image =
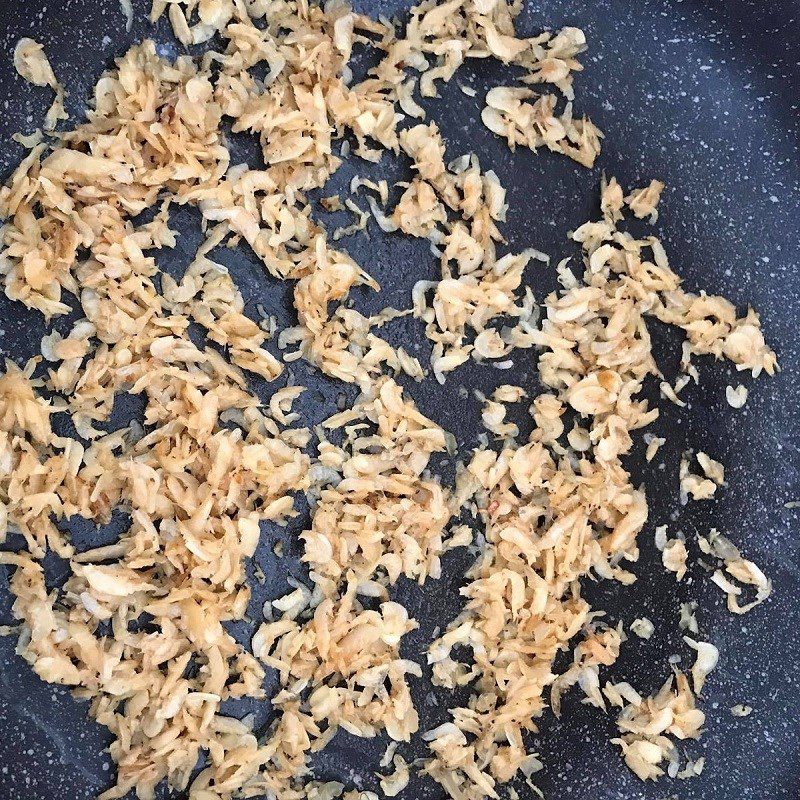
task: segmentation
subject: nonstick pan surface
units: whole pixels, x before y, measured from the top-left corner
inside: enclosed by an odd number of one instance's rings
[[[610,676],[651,692],[666,678],[672,653],[688,668],[694,655],[682,644],[676,620],[681,602],[698,601],[701,629],[722,651],[705,693],[707,733],[685,751],[707,757],[704,773],[694,780],[642,784],[624,767],[610,739],[616,732],[612,719],[568,696],[561,722],[547,714],[530,744],[546,764],[536,780],[548,800],[731,800],[797,798],[800,787],[800,537],[797,508],[784,505],[800,499],[797,398],[800,205],[799,117],[800,5],[794,0],[763,1],[678,0],[549,0],[527,3],[518,28],[525,34],[570,23],[584,28],[590,47],[577,80],[577,110],[586,113],[608,134],[596,167],[589,171],[551,153],[511,152],[479,123],[480,100],[506,71],[489,61],[470,62],[427,108],[442,130],[451,156],[474,150],[507,188],[511,213],[504,230],[512,250],[534,245],[557,259],[578,253],[565,234],[595,213],[601,169],[626,185],[641,185],[653,176],[667,183],[657,227],[675,267],[690,289],[707,289],[758,310],[783,369],[777,377],[754,380],[724,364],[700,358],[701,384],[686,388],[687,408],[665,404],[652,432],[668,440],[652,464],[644,463],[641,441],[626,465],[647,488],[651,509],[634,586],[592,585],[585,590],[613,622],[648,616],[657,630],[649,642],[632,637]],[[0,0],[0,162],[4,178],[23,153],[10,136],[39,126],[50,98],[48,90],[28,87],[14,72],[10,54],[21,35],[43,42],[56,72],[69,91],[68,108],[77,119],[98,74],[135,42],[151,36],[167,55],[180,52],[165,22],[150,26],[144,2],[133,1],[137,19],[128,33],[117,0]],[[110,786],[113,766],[103,748],[110,742],[105,730],[86,719],[86,708],[63,689],[40,682],[15,652],[12,637],[0,639],[0,800],[83,800]],[[691,537],[716,525],[772,578],[775,592],[768,602],[744,617],[733,617],[697,562],[680,585],[662,567],[653,543],[654,526],[667,523]],[[383,235],[372,222],[369,234],[344,240],[345,247],[384,287],[379,298],[356,294],[359,309],[408,305],[414,281],[435,275],[436,266],[424,243]],[[490,391],[510,375],[474,364],[454,374],[443,388],[428,382],[408,388],[423,410],[456,435],[462,448],[474,446],[481,428],[478,405],[461,400],[458,385]],[[401,583],[395,593],[421,625],[406,639],[405,655],[420,661],[434,631],[456,615],[469,554],[456,551],[445,560],[444,577],[423,587]],[[340,732],[316,762],[317,776],[371,789],[386,739],[361,740]],[[269,277],[245,246],[224,256],[252,311],[259,303],[283,325],[293,324],[288,288]],[[254,582],[253,609],[284,592],[286,571],[301,575],[296,535],[308,521],[302,513],[285,531],[272,530],[255,557],[269,578],[265,587]],[[677,472],[680,455],[689,446],[705,450],[725,464],[728,486],[712,502],[679,505]],[[38,351],[44,323],[3,297],[0,301],[0,351],[20,363]],[[299,410],[316,422],[352,398],[355,392],[300,365],[295,380],[310,387]],[[166,271],[184,268],[201,239],[197,214],[180,209],[170,221],[181,233],[177,248],[158,262]],[[444,721],[453,696],[432,690],[423,678],[415,690],[423,730]],[[329,194],[345,187],[355,172],[402,180],[409,166],[389,159],[378,169],[352,159],[333,177]],[[655,336],[660,365],[668,379],[676,377],[680,340],[658,327]],[[73,535],[84,543],[113,540],[127,524],[122,514],[100,532],[87,524],[73,526]],[[539,299],[556,286],[552,269],[533,265],[526,277]],[[426,344],[416,323],[409,321],[393,334],[425,360]],[[512,381],[538,390],[532,353],[518,359]],[[431,782],[414,779],[402,798],[440,800],[443,791]],[[751,390],[746,407],[736,412],[725,402],[725,386],[742,382]],[[232,163],[254,157],[253,142],[231,137]],[[12,623],[6,574],[0,573],[0,622]],[[269,722],[269,707],[264,703],[232,706],[229,713],[255,712],[260,725]],[[361,0],[359,10],[392,14],[407,4]],[[134,399],[122,398],[114,412],[117,424],[141,411]],[[66,576],[66,566],[53,557],[46,564],[53,585]],[[737,720],[729,709],[738,703],[754,707],[751,716]],[[288,555],[279,562],[272,554],[272,543],[282,536]],[[459,91],[459,81],[479,90],[474,100]],[[253,633],[243,624],[236,628],[243,641]],[[516,785],[522,797],[533,797],[525,785]],[[423,751],[401,750],[408,758]]]

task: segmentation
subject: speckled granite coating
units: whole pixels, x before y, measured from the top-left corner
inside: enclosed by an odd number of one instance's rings
[[[783,505],[799,498],[797,397],[800,192],[798,101],[800,94],[800,7],[795,0],[777,2],[544,0],[527,4],[519,30],[527,32],[568,23],[584,27],[590,44],[585,72],[577,78],[577,104],[608,134],[597,166],[591,172],[550,153],[511,152],[477,122],[483,91],[503,79],[504,69],[488,62],[470,63],[428,108],[444,132],[450,157],[473,149],[509,190],[510,218],[504,229],[512,249],[535,245],[556,259],[577,253],[564,234],[594,214],[601,169],[630,185],[658,177],[667,183],[658,227],[673,263],[692,289],[705,288],[757,308],[784,370],[773,380],[738,376],[728,366],[699,360],[702,385],[686,387],[687,408],[665,405],[653,432],[670,438],[652,465],[643,465],[641,443],[628,464],[647,487],[651,509],[634,587],[605,584],[587,587],[587,594],[607,611],[610,622],[648,615],[657,629],[651,641],[630,640],[609,676],[651,692],[666,677],[671,653],[691,664],[692,654],[681,642],[676,620],[681,601],[698,600],[701,631],[720,647],[721,660],[706,689],[707,734],[685,751],[707,759],[704,775],[692,781],[643,784],[624,768],[610,739],[615,733],[612,719],[568,696],[561,723],[546,715],[531,746],[546,762],[536,781],[549,800],[775,800],[798,797],[800,782],[800,566],[798,512]],[[109,785],[108,737],[63,690],[38,681],[7,639],[0,641],[0,800],[84,800]],[[44,43],[56,73],[69,89],[68,109],[78,115],[99,72],[136,40],[153,35],[169,54],[178,52],[163,22],[154,30],[144,19],[144,2],[134,2],[138,21],[128,34],[116,0],[4,0],[0,6],[0,164],[4,176],[22,153],[9,136],[37,127],[51,98],[49,90],[28,88],[13,72],[10,55],[19,36],[29,35]],[[679,586],[662,568],[652,542],[653,528],[664,522],[692,537],[716,524],[772,577],[776,591],[767,603],[742,619],[727,614],[720,594],[697,563]],[[437,269],[423,243],[385,236],[370,222],[370,239],[354,237],[342,243],[385,287],[380,298],[355,293],[359,309],[408,304],[411,285]],[[405,656],[420,659],[435,627],[445,625],[457,612],[467,553],[453,553],[445,560],[445,577],[424,587],[402,584],[395,594],[422,626],[405,640]],[[513,375],[475,366],[456,372],[443,390],[430,384],[409,387],[422,409],[456,434],[462,446],[474,445],[479,428],[479,407],[459,399],[459,384],[489,390]],[[386,740],[362,741],[341,733],[317,760],[318,774],[370,789]],[[691,445],[725,462],[728,484],[711,503],[678,505],[677,469],[680,452]],[[302,513],[285,532],[270,528],[256,557],[270,580],[254,592],[253,608],[283,592],[286,569],[301,575],[295,536],[307,519]],[[250,252],[242,249],[224,255],[253,312],[257,303],[290,325],[287,287],[266,276]],[[43,323],[1,298],[0,350],[19,361],[37,351]],[[352,390],[325,380],[297,366],[297,380],[310,386],[303,410],[316,421],[331,413],[340,394],[352,398]],[[178,211],[179,245],[160,262],[168,271],[183,268],[199,241],[197,214]],[[355,171],[400,179],[408,174],[408,164],[388,157],[380,168],[347,162],[331,185],[344,188]],[[431,692],[422,680],[416,690],[424,728],[446,719],[447,692]],[[675,375],[680,340],[657,328],[658,358],[666,376]],[[414,322],[400,321],[391,336],[425,355],[428,348]],[[527,276],[539,299],[556,285],[552,270],[535,263]],[[725,403],[725,385],[742,382],[751,389],[747,407],[736,412]],[[536,386],[532,352],[517,358],[512,381]],[[410,800],[443,797],[436,784],[415,780],[401,796]],[[122,515],[99,534],[84,524],[75,536],[112,539],[127,523]],[[0,574],[0,621],[11,622],[6,572]],[[391,14],[406,4],[363,0],[357,7]],[[240,161],[253,152],[252,144],[236,136],[230,145]],[[737,702],[753,706],[752,716],[736,720],[729,711]],[[270,550],[276,538],[286,539],[288,556],[279,562]],[[66,571],[55,558],[47,565],[54,585]],[[473,100],[459,91],[458,82],[472,84],[479,92]],[[269,708],[251,705],[262,724],[269,721]],[[534,797],[524,785],[516,785],[521,797]],[[244,623],[236,626],[244,638],[251,634]],[[407,758],[423,751],[400,747]]]

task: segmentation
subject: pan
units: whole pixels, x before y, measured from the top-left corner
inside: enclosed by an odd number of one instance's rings
[[[691,780],[643,784],[624,768],[610,739],[617,733],[612,718],[568,695],[560,720],[548,714],[529,744],[545,764],[536,781],[547,800],[662,800],[667,797],[698,800],[797,798],[800,785],[800,540],[798,529],[800,410],[797,400],[800,206],[800,21],[800,8],[794,0],[723,2],[719,0],[598,0],[526,2],[518,28],[525,34],[569,24],[584,28],[589,44],[579,84],[579,106],[609,135],[595,167],[588,171],[554,154],[511,151],[479,124],[481,98],[503,73],[502,66],[482,60],[466,63],[458,79],[477,88],[477,98],[466,97],[454,81],[425,106],[442,131],[450,153],[475,152],[507,188],[511,212],[504,230],[512,250],[535,246],[557,260],[577,253],[564,234],[593,216],[602,169],[625,185],[641,185],[653,176],[667,183],[658,227],[676,269],[691,289],[705,287],[759,311],[783,371],[773,379],[753,381],[725,364],[703,359],[701,383],[688,389],[685,408],[665,403],[651,432],[669,437],[657,460],[645,462],[641,442],[625,464],[649,489],[650,521],[642,534],[636,584],[626,587],[608,582],[585,587],[588,598],[605,610],[611,623],[647,615],[655,625],[653,638],[628,641],[613,674],[648,691],[656,690],[673,653],[690,665],[676,622],[681,603],[697,601],[705,627],[721,651],[721,662],[706,690],[707,732],[692,753],[707,758],[703,774]],[[81,116],[94,80],[133,43],[150,36],[165,56],[181,52],[165,20],[151,26],[144,3],[134,1],[134,27],[127,31],[117,0],[2,0],[0,7],[0,161],[4,178],[24,153],[11,137],[39,126],[50,96],[21,82],[11,66],[14,44],[23,35],[44,43],[54,69],[70,93],[66,105],[74,120]],[[86,704],[35,677],[7,637],[0,639],[0,794],[4,800],[84,800],[109,787],[113,773],[106,730],[87,720]],[[759,563],[774,583],[773,597],[746,617],[729,615],[699,562],[679,585],[661,566],[651,532],[665,522],[689,536],[716,526]],[[357,295],[359,309],[407,305],[413,282],[434,276],[436,266],[424,243],[383,235],[372,222],[365,235],[346,240],[344,248],[382,284],[381,296]],[[421,626],[405,639],[405,655],[424,662],[425,644],[458,613],[469,553],[457,550],[445,557],[443,578],[420,587],[401,580],[395,594]],[[421,409],[455,434],[462,449],[476,446],[481,429],[478,405],[458,401],[456,385],[488,392],[500,382],[495,371],[472,364],[442,387],[429,382],[408,387]],[[370,789],[387,739],[359,739],[343,732],[313,761],[316,776]],[[285,590],[286,573],[302,575],[297,535],[308,523],[307,509],[286,528],[271,530],[254,557],[269,579],[262,585],[254,581],[254,607]],[[283,326],[293,324],[288,288],[269,277],[246,247],[224,255],[250,309],[259,304]],[[726,465],[728,487],[709,503],[679,504],[676,477],[681,453],[690,446],[711,452]],[[37,353],[45,329],[41,319],[2,297],[0,303],[0,350],[18,363]],[[310,387],[299,410],[316,423],[353,399],[355,391],[300,365],[297,380]],[[200,239],[199,219],[187,209],[170,220],[180,233],[178,246],[159,263],[167,272],[189,262]],[[444,722],[453,698],[436,692],[424,678],[413,687],[423,730]],[[676,376],[681,343],[674,334],[656,327],[661,369],[668,380]],[[128,523],[122,514],[101,531],[76,523],[71,534],[86,544],[113,540]],[[557,287],[552,271],[537,266],[525,274],[538,299]],[[414,777],[401,797],[440,800],[443,790],[430,781]],[[395,341],[424,356],[425,344],[414,322],[395,329]],[[739,382],[751,389],[746,407],[734,413],[725,401],[725,386]],[[269,704],[242,702],[228,710],[236,715],[252,712],[261,727],[270,723]],[[537,388],[533,354],[515,364],[514,382]],[[355,8],[372,14],[401,12],[408,4],[362,0]],[[333,193],[366,167],[345,163],[325,192]],[[232,163],[253,157],[253,142],[231,136]],[[6,570],[0,573],[1,622],[12,623]],[[50,555],[45,565],[54,586],[68,574],[65,563]],[[122,402],[111,423],[138,413],[135,404]],[[730,713],[737,703],[754,708],[746,719]],[[281,538],[287,555],[279,562],[271,551]],[[388,163],[398,181],[408,166]],[[522,797],[533,797],[525,784],[514,784]],[[419,745],[407,757],[424,755]]]

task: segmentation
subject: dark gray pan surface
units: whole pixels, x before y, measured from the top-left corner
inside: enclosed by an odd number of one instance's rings
[[[768,800],[797,797],[800,785],[800,565],[798,511],[783,505],[799,498],[797,401],[800,190],[798,103],[800,99],[800,5],[796,2],[546,0],[527,4],[520,28],[525,33],[569,23],[584,27],[591,46],[577,84],[578,105],[607,133],[603,154],[592,172],[552,154],[512,153],[477,122],[483,92],[504,74],[499,66],[480,61],[464,68],[456,79],[479,89],[475,100],[462,95],[454,81],[429,108],[442,129],[452,157],[473,149],[509,190],[510,212],[505,231],[512,249],[535,245],[555,258],[577,254],[564,234],[594,214],[601,168],[631,185],[657,177],[668,183],[658,227],[674,264],[692,289],[705,288],[758,308],[784,370],[776,379],[741,377],[726,366],[701,360],[702,385],[687,388],[688,408],[665,405],[653,433],[669,436],[668,446],[646,467],[639,447],[628,465],[648,488],[651,510],[634,587],[601,585],[587,590],[616,622],[647,614],[657,626],[651,641],[631,640],[610,675],[650,692],[668,675],[667,657],[678,652],[688,667],[692,654],[681,642],[676,622],[680,602],[699,600],[701,629],[721,648],[720,666],[707,684],[708,733],[686,751],[708,758],[701,778],[644,785],[624,768],[613,745],[614,722],[568,696],[562,723],[546,716],[532,745],[546,763],[537,780],[548,800],[666,800]],[[0,640],[0,800],[84,800],[110,785],[106,731],[86,720],[86,710],[61,689],[41,683],[15,654],[12,640]],[[69,109],[77,115],[96,76],[133,42],[151,35],[173,54],[178,51],[163,22],[155,30],[144,20],[144,2],[134,2],[138,20],[128,34],[116,0],[0,0],[0,163],[4,177],[21,154],[10,135],[40,125],[50,94],[26,86],[13,72],[10,55],[19,36],[29,35],[44,43],[56,73],[70,90]],[[775,591],[769,602],[743,618],[732,617],[699,565],[680,586],[661,567],[651,539],[655,525],[667,522],[691,536],[716,524],[773,578]],[[371,223],[370,237],[345,240],[346,249],[384,286],[381,298],[356,295],[358,308],[407,305],[412,284],[437,269],[423,244],[385,236]],[[470,557],[457,552],[446,560],[445,577],[424,587],[401,585],[396,592],[422,626],[406,643],[406,655],[419,659],[436,626],[445,625],[459,610],[458,588]],[[457,398],[458,384],[490,390],[511,376],[474,365],[456,372],[443,390],[428,383],[409,389],[423,409],[470,446],[480,430],[478,408]],[[341,733],[317,761],[319,776],[371,788],[385,740],[362,741]],[[711,503],[678,505],[677,470],[680,453],[687,445],[703,449],[726,463],[729,486]],[[224,256],[250,305],[261,304],[291,325],[287,288],[267,276],[245,248]],[[2,298],[0,304],[0,350],[19,362],[38,351],[42,322]],[[306,523],[302,514],[287,532],[270,531],[270,539],[286,537],[288,557],[278,563],[267,541],[255,557],[272,580],[256,590],[253,607],[284,592],[285,568],[301,575],[294,536]],[[303,410],[316,421],[334,411],[337,395],[354,393],[299,368],[298,379],[310,387]],[[185,210],[178,218],[179,246],[161,262],[165,269],[181,269],[200,240],[197,217]],[[453,698],[438,692],[433,706],[423,680],[416,695],[425,728],[443,721]],[[676,374],[679,340],[658,330],[660,364],[667,376]],[[725,404],[725,385],[740,382],[751,388],[747,406],[737,413]],[[532,266],[529,280],[540,300],[555,284],[551,269]],[[114,538],[125,525],[123,518],[98,534],[85,524],[75,530],[82,541]],[[413,321],[393,333],[424,356],[427,347]],[[402,796],[411,800],[442,797],[437,786],[415,780]],[[513,382],[535,384],[532,353],[518,360]],[[375,173],[375,168],[347,163],[332,181],[343,188],[354,172]],[[11,622],[6,573],[0,574],[0,622]],[[392,13],[406,4],[363,0],[360,9]],[[390,161],[382,168],[396,180],[408,175],[408,164]],[[751,717],[736,720],[728,709],[739,702],[753,706]],[[241,161],[254,149],[239,138],[231,145]],[[118,423],[136,411],[136,403],[120,403]],[[64,565],[52,560],[52,580],[65,575]],[[270,714],[262,703],[258,718],[266,724]]]

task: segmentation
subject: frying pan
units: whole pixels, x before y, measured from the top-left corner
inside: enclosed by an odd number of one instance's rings
[[[685,389],[687,408],[662,403],[662,416],[650,429],[669,440],[653,463],[644,463],[641,440],[626,464],[647,488],[652,514],[640,538],[642,552],[635,585],[588,584],[585,594],[615,622],[647,615],[656,627],[651,640],[630,639],[608,676],[653,692],[667,676],[673,654],[688,668],[694,655],[682,644],[677,622],[680,603],[698,601],[701,630],[722,652],[701,704],[709,719],[703,739],[684,748],[692,757],[706,756],[705,771],[693,780],[642,784],[626,769],[610,739],[616,733],[612,718],[568,695],[560,721],[547,713],[529,746],[545,763],[536,780],[548,800],[797,798],[800,790],[800,558],[797,509],[784,504],[798,499],[798,299],[797,244],[800,231],[800,161],[798,157],[800,78],[800,5],[794,0],[725,3],[720,0],[594,0],[545,0],[526,4],[518,29],[525,34],[570,23],[584,28],[590,45],[577,85],[577,110],[587,112],[607,135],[601,157],[592,171],[550,153],[512,152],[479,124],[480,100],[508,71],[490,61],[471,61],[426,109],[439,122],[451,157],[473,150],[508,188],[509,218],[504,230],[512,250],[534,245],[556,259],[578,255],[565,234],[595,213],[601,169],[632,187],[655,177],[667,182],[658,228],[674,265],[690,289],[708,289],[757,308],[784,370],[775,378],[753,380],[723,364],[699,358],[702,381]],[[57,74],[70,92],[68,108],[76,119],[98,74],[134,42],[152,36],[167,56],[180,52],[165,22],[150,26],[144,2],[134,2],[136,21],[128,32],[116,0],[3,0],[0,4],[0,161],[4,178],[23,153],[10,136],[37,128],[50,101],[49,90],[28,87],[14,74],[10,57],[18,37],[31,36],[44,44]],[[82,800],[109,786],[113,767],[105,750],[110,737],[64,689],[38,681],[7,638],[0,640],[0,797],[4,800]],[[775,582],[771,599],[745,617],[733,617],[696,559],[683,583],[663,569],[653,543],[653,528],[666,523],[692,537],[713,525],[731,537]],[[382,234],[372,222],[367,232],[339,243],[382,284],[382,294],[355,293],[355,306],[367,312],[389,305],[407,306],[414,281],[435,276],[436,266],[424,243]],[[478,404],[461,399],[459,385],[488,392],[510,379],[538,391],[533,352],[516,358],[512,376],[485,365],[464,366],[442,388],[430,381],[407,388],[423,410],[452,432],[466,452],[481,431]],[[396,586],[395,595],[421,624],[405,641],[403,655],[422,661],[433,631],[457,615],[469,552],[456,550],[445,559],[442,580]],[[340,732],[314,763],[318,777],[370,789],[387,739],[361,740]],[[307,509],[285,529],[270,529],[255,557],[269,580],[254,584],[252,611],[284,592],[286,571],[302,577],[297,534],[307,523]],[[288,287],[269,277],[246,247],[222,254],[255,317],[258,304],[285,326],[293,322]],[[680,453],[691,445],[724,462],[729,485],[711,502],[679,505],[677,473]],[[0,302],[0,349],[19,363],[38,352],[43,320],[3,298]],[[294,380],[309,386],[300,408],[308,420],[319,421],[353,398],[354,391],[297,365]],[[163,270],[180,272],[201,240],[197,214],[186,208],[170,219],[180,232],[177,249],[160,259]],[[442,722],[458,699],[421,679],[413,688],[423,731]],[[343,190],[355,172],[398,180],[409,177],[408,163],[386,157],[379,168],[350,159],[334,177],[325,193]],[[78,544],[113,541],[128,523],[121,513],[102,529],[73,520],[69,526]],[[680,337],[657,326],[654,333],[658,362],[667,379],[676,377]],[[388,337],[426,358],[427,345],[416,322],[401,319]],[[556,287],[553,270],[536,263],[525,276],[539,299]],[[444,792],[432,782],[414,778],[401,797],[438,800]],[[742,382],[751,390],[746,407],[736,412],[725,402],[725,386]],[[270,722],[269,704],[239,702],[226,709],[237,716],[252,711],[261,726]],[[255,158],[256,147],[243,136],[231,136],[232,163]],[[363,0],[356,8],[373,14],[401,12],[407,3]],[[142,410],[134,397],[118,401],[112,427]],[[51,556],[45,565],[51,586],[66,578],[66,564]],[[0,575],[0,616],[11,623],[7,575]],[[729,709],[739,703],[753,707],[751,716],[737,720]],[[232,628],[244,642],[253,632],[243,621]],[[287,555],[278,561],[271,547],[283,538]],[[407,759],[423,755],[422,747],[400,747]],[[461,93],[458,82],[479,90],[474,100]],[[522,797],[534,796],[525,785],[514,784]],[[453,464],[436,465],[447,480]],[[370,66],[365,53],[356,69]],[[265,398],[271,388],[255,386]]]

